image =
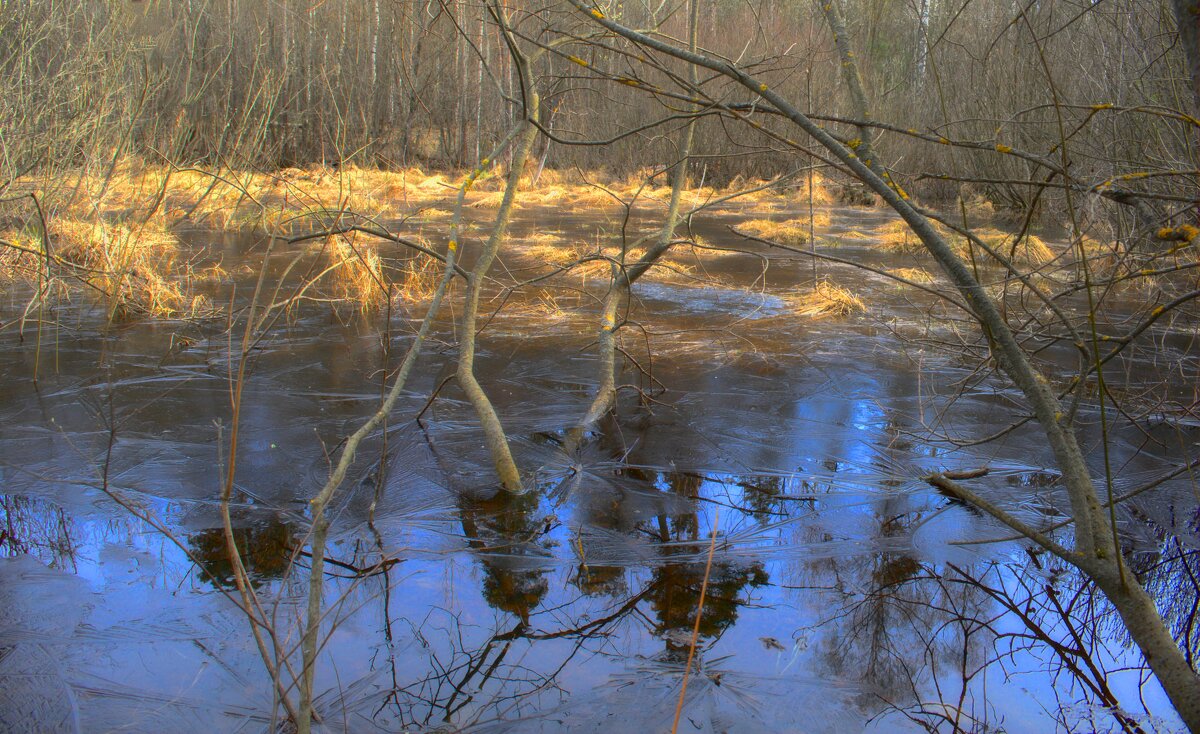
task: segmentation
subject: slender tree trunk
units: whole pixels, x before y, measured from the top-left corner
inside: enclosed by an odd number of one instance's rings
[[[485,436],[485,441],[503,490],[517,493],[523,489],[519,472],[513,459],[503,427],[489,399],[475,377],[474,370],[477,318],[481,289],[506,233],[515,197],[530,153],[537,138],[538,130],[531,121],[538,119],[540,102],[529,67],[529,59],[520,57],[514,41],[510,36],[508,40],[514,64],[519,70],[525,93],[524,118],[517,123],[522,131],[513,150],[505,191],[490,235],[468,277],[457,369],[457,381],[475,409]],[[495,8],[498,22],[502,22],[499,8]]]
[[[313,715],[313,690],[321,624],[323,616],[323,566],[329,523],[325,510],[344,480],[361,442],[386,420],[394,406],[421,352],[424,341],[432,328],[451,281],[457,270],[458,239],[461,230],[462,212],[467,192],[487,167],[485,160],[465,178],[459,190],[451,226],[443,273],[417,334],[397,371],[393,384],[375,414],[348,438],[328,479],[319,493],[310,501],[313,523],[310,545],[311,551],[310,581],[305,624],[301,642],[303,666],[299,686],[299,709],[296,724],[298,734],[310,734]],[[500,142],[492,155],[499,155],[513,140],[516,134],[511,134]]]
[[[515,147],[505,192],[492,231],[467,280],[466,304],[462,320],[457,377],[457,381],[474,408],[483,429],[486,445],[503,489],[512,492],[522,491],[521,477],[511,454],[503,427],[495,410],[474,374],[477,316],[481,290],[504,237],[525,162],[536,138],[537,129],[529,123],[521,123],[525,128]]]
[[[1180,43],[1183,47],[1193,95],[1193,112],[1200,110],[1200,0],[1171,0],[1177,22]],[[1200,222],[1200,204],[1193,208],[1194,218]],[[1200,144],[1194,140],[1192,144]],[[1200,140],[1199,134],[1196,140]]]
[[[481,57],[479,63],[477,86],[478,92],[477,96],[475,122],[475,156],[479,155],[481,148],[483,96],[484,82],[484,68],[488,53],[486,18],[481,12],[479,31],[479,45]]]
[[[369,104],[373,105],[378,95],[378,51],[380,31],[380,7],[379,0],[373,0],[373,12],[371,28],[370,53],[370,78],[369,85],[370,95]]]
[[[614,273],[612,284],[604,300],[601,315],[601,326],[598,333],[599,371],[600,379],[596,394],[584,417],[575,429],[573,439],[577,440],[608,412],[616,401],[616,362],[617,338],[619,329],[618,314],[628,299],[632,284],[639,278],[670,249],[678,223],[681,198],[687,179],[689,157],[694,136],[694,121],[688,121],[681,137],[678,160],[673,174],[671,195],[667,213],[655,243],[636,263]],[[697,20],[699,0],[691,0],[689,14],[689,50],[693,52],[697,49]],[[697,85],[698,71],[694,64],[688,64],[688,82],[693,86]]]
[[[839,57],[844,83],[850,96],[852,114],[860,121],[870,122],[870,108],[863,84],[856,57],[852,50],[849,35],[837,4],[838,0],[813,0],[822,13],[832,34]],[[875,173],[886,180],[887,174],[879,161],[873,148],[872,138],[873,132],[869,126],[861,125],[857,127],[858,137],[851,145],[852,151]]]
[[[932,12],[932,0],[918,0],[917,7],[917,18],[916,57],[914,61],[914,72],[913,87],[918,95],[922,92],[924,85],[928,60],[928,37]]]
[[[1178,27],[1180,43],[1183,47],[1188,72],[1194,97],[1193,102],[1200,108],[1200,0],[1171,0]]]

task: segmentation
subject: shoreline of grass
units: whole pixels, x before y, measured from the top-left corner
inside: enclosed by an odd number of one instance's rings
[[[127,159],[103,176],[77,171],[52,178],[31,176],[11,184],[0,210],[0,289],[15,281],[35,286],[40,298],[77,292],[91,293],[104,303],[110,318],[191,318],[215,311],[197,291],[194,284],[223,277],[220,270],[198,271],[185,255],[178,234],[183,228],[280,238],[337,229],[353,224],[379,230],[396,226],[414,239],[433,229],[448,227],[463,172],[356,168],[288,168],[272,172],[181,168]],[[767,181],[736,179],[725,189],[701,184],[685,190],[684,203],[691,208],[713,203],[712,214],[745,216],[739,227],[754,236],[794,247],[839,238],[829,233],[834,207],[852,207],[839,199],[840,184],[817,176],[811,196],[800,179],[771,187]],[[424,255],[385,263],[379,255],[380,242],[350,234],[314,239],[324,258],[325,296],[365,311],[384,307],[390,298],[419,304],[436,276],[436,262]],[[632,214],[653,218],[669,199],[670,189],[660,172],[645,170],[623,177],[547,169],[528,179],[517,198],[518,209],[601,212],[620,219]],[[513,252],[547,269],[572,265],[587,277],[602,278],[613,260],[613,247],[592,253],[594,262],[578,266],[588,247],[547,237],[512,244]],[[1008,233],[989,227],[977,231],[978,237],[1023,266],[1037,266],[1058,256],[1050,246],[1031,234],[1016,240]],[[484,219],[502,196],[502,170],[493,166],[469,191],[464,204],[471,219]],[[916,253],[919,244],[901,221],[894,220],[861,235],[863,243],[889,250]],[[677,257],[681,276],[692,268]],[[707,256],[729,256],[718,247]],[[49,258],[43,240],[50,239]]]

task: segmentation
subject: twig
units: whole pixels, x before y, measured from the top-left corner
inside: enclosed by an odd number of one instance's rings
[[[684,671],[681,690],[677,704],[671,734],[676,734],[683,708],[689,681],[689,676],[697,644],[705,599],[715,550],[719,520],[719,510],[715,510],[709,550],[698,604],[696,617],[691,636],[687,661]]]

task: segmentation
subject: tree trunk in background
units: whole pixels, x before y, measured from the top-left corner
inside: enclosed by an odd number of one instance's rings
[[[918,25],[916,37],[916,54],[914,66],[913,88],[918,94],[923,90],[927,70],[928,38],[932,8],[932,0],[919,0],[917,4],[917,15]]]
[[[573,448],[584,436],[616,403],[617,333],[620,327],[619,312],[629,299],[633,283],[645,273],[670,249],[678,225],[681,199],[686,185],[688,168],[695,131],[695,120],[690,120],[684,128],[679,146],[679,159],[673,172],[671,196],[666,214],[655,244],[635,263],[614,272],[612,283],[603,303],[600,328],[597,339],[600,362],[600,377],[596,395],[584,417],[572,432],[568,446]],[[697,50],[699,0],[691,0],[689,11],[688,49],[693,52]],[[698,85],[698,68],[694,65],[688,65],[688,83],[694,87]]]
[[[1171,0],[1178,25],[1179,35],[1179,40],[1184,50],[1193,93],[1193,103],[1200,109],[1200,1],[1194,0]]]
[[[505,238],[515,198],[527,162],[539,132],[533,122],[540,117],[540,100],[530,68],[530,60],[522,55],[508,29],[499,6],[495,5],[492,13],[509,43],[509,55],[521,75],[525,106],[513,127],[519,131],[513,151],[505,189],[491,232],[467,278],[456,378],[460,387],[467,396],[478,416],[488,450],[502,488],[511,493],[521,492],[523,487],[519,471],[513,458],[503,426],[490,400],[474,375],[477,321],[480,295],[490,268]],[[462,66],[464,75],[468,66],[464,59]],[[462,137],[465,145],[465,130]]]
[[[1179,41],[1184,50],[1188,74],[1193,94],[1193,112],[1200,110],[1200,0],[1171,0],[1178,25]],[[1200,204],[1192,209],[1196,221],[1200,222]],[[1193,141],[1193,145],[1200,145],[1200,139]],[[1193,161],[1195,158],[1195,147],[1193,147]]]

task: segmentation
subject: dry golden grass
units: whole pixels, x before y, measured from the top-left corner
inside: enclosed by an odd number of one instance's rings
[[[394,303],[420,304],[429,302],[436,290],[443,275],[443,267],[440,261],[421,253],[415,253],[398,261],[384,261],[379,251],[379,241],[368,238],[336,236],[313,242],[310,248],[323,254],[326,263],[321,285],[327,295],[334,299],[352,304],[365,311],[381,308],[387,304],[388,293],[392,295]],[[425,246],[430,245],[422,238],[416,238]]]
[[[502,191],[484,192],[473,195],[470,201],[470,205],[477,208],[494,209],[498,209],[506,193]],[[518,199],[525,197],[516,197],[512,204],[513,209],[516,210],[523,208]]]
[[[519,327],[523,336],[532,337],[566,333],[584,333],[592,331],[596,327],[594,311],[580,307],[580,300],[577,294],[565,294],[549,289],[539,288],[521,292],[507,303],[498,316],[508,324]],[[531,332],[528,328],[530,324],[537,326]]]
[[[1094,278],[1105,278],[1117,274],[1121,268],[1124,260],[1121,246],[1115,242],[1105,242],[1089,236],[1083,236],[1078,244],[1072,247],[1071,257],[1073,261],[1078,259],[1082,248],[1082,256],[1087,259],[1088,266]],[[1147,279],[1140,279],[1144,286]]]
[[[780,222],[763,219],[750,220],[739,224],[738,228],[750,234],[788,246],[798,246],[806,244],[809,238],[809,222],[806,217]],[[812,228],[817,231],[830,226],[830,216],[827,212],[817,211],[813,215]]]
[[[901,220],[893,220],[875,229],[870,235],[879,240],[881,245],[886,249],[908,252],[915,252],[923,249],[923,245],[905,222]]]
[[[570,242],[554,234],[543,234],[525,239],[517,243],[520,252],[525,256],[546,264],[561,267],[577,261],[589,252],[588,248],[581,242]],[[599,263],[606,269],[606,265]]]
[[[665,206],[671,195],[671,174],[658,169],[642,168],[622,177],[616,177],[594,174],[582,178],[577,176],[561,177],[558,183],[565,189],[566,198],[573,203],[601,206],[619,206],[619,199],[629,203],[635,200],[641,206]],[[694,200],[696,195],[714,191],[709,187],[687,189],[688,201]]]
[[[160,317],[175,316],[187,310],[188,300],[178,282],[171,277],[177,256],[177,239],[160,223],[151,223],[143,227],[132,227],[128,225],[52,219],[50,226],[54,255],[90,269],[83,277],[108,295],[110,314],[123,316],[140,313]]]
[[[32,269],[34,265],[30,258],[18,250],[7,247],[0,246],[0,283],[11,282],[20,278],[28,270],[28,275],[34,277]],[[11,235],[6,233],[3,237],[11,241],[13,239]]]
[[[579,183],[571,184],[547,182],[543,176],[536,188],[522,190],[518,198],[529,204],[546,207],[557,207],[581,209],[589,209],[619,207],[621,198],[628,198],[629,192],[609,189],[610,193],[597,186]]]
[[[561,267],[573,264],[587,257],[601,255],[606,259],[596,258],[574,267],[570,271],[572,276],[586,280],[609,277],[614,263],[621,261],[622,255],[620,247],[612,243],[602,245],[564,239],[560,234],[546,233],[514,241],[514,249],[522,256],[549,266]],[[691,282],[701,268],[701,260],[710,257],[709,251],[701,250],[694,251],[685,247],[675,247],[659,258],[647,274],[647,279],[660,281]],[[624,254],[624,262],[630,265],[640,260],[647,252],[648,246],[629,247]],[[715,252],[711,256],[725,256],[725,252]]]
[[[1042,239],[1034,235],[1027,233],[1018,241],[1015,234],[1011,234],[995,229],[988,228],[974,231],[976,236],[1000,255],[1017,265],[1024,266],[1035,266],[1044,264],[1054,259],[1055,253]]]
[[[385,184],[379,194],[386,201],[391,202],[404,201],[407,197],[407,189],[402,181],[393,180]]]
[[[619,205],[619,201],[613,194],[594,186],[583,186],[567,190],[564,195],[568,204],[575,207],[591,208],[600,207],[615,207]]]
[[[206,267],[192,270],[189,276],[194,280],[204,282],[222,282],[228,280],[231,276],[228,270],[218,263],[214,263]]]
[[[421,208],[416,214],[417,218],[426,220],[441,219],[448,219],[453,216],[453,212],[451,211],[434,207]]]
[[[806,293],[787,297],[789,309],[793,314],[808,318],[818,318],[826,316],[843,316],[866,311],[866,306],[854,293],[847,289],[833,284],[821,279],[814,288]]]
[[[807,205],[809,201],[809,182],[806,176],[778,185],[763,188],[768,182],[764,179],[737,175],[724,187],[714,189],[713,193],[719,197],[745,191],[735,199],[740,202],[762,202],[800,204]],[[812,178],[812,203],[818,207],[825,207],[838,203],[838,198],[835,191],[836,186],[820,174],[814,174]]]
[[[414,173],[409,177],[413,180],[406,184],[406,191],[411,195],[419,193],[426,195],[445,196],[454,192],[457,188],[457,182],[450,180],[440,173],[422,177]]]
[[[140,315],[164,318],[193,315],[205,305],[190,294],[185,286],[190,270],[186,263],[178,263],[178,242],[162,221],[153,221],[143,226],[94,220],[54,217],[48,223],[54,265],[50,268],[53,277],[86,284],[88,291],[101,297],[109,314],[117,318]],[[44,244],[41,233],[22,229],[4,232],[0,237],[17,245],[26,251],[7,249],[3,263],[9,279],[38,277],[43,272]]]
[[[725,195],[740,192],[744,192],[737,198],[744,201],[761,201],[782,195],[782,190],[777,187],[764,188],[767,183],[764,179],[735,176],[720,194]]]
[[[191,223],[226,230],[262,230],[284,236],[316,218],[324,221],[348,211],[370,219],[417,213],[424,219],[446,217],[464,173],[428,173],[415,167],[391,172],[347,165],[335,170],[321,167],[283,169],[277,172],[174,170],[127,160],[119,164],[110,180],[95,174],[80,177],[68,200],[58,202],[77,219],[95,214],[125,218],[147,213],[152,203],[161,201],[154,215],[172,225],[190,217]],[[637,197],[639,208],[660,208],[670,197],[669,176],[646,168],[619,179],[548,169],[541,171],[536,185],[524,187],[515,205],[586,209],[619,209],[622,200],[628,202]],[[478,181],[468,200],[473,207],[496,208],[503,197],[503,172],[496,169]],[[760,180],[735,179],[724,187],[696,186],[685,193],[686,207],[766,183]],[[766,205],[806,199],[802,181],[799,188],[759,190],[737,201]],[[831,201],[824,180],[817,178],[818,203]],[[600,180],[607,191],[591,182]]]
[[[121,161],[110,178],[94,172],[71,180],[73,185],[61,187],[59,203],[79,217],[92,214],[129,216],[144,211],[162,194],[162,205],[157,213],[171,223],[188,214],[198,222],[225,229],[262,226],[262,209],[277,211],[269,217],[284,223],[314,210],[332,212],[348,209],[372,218],[392,212],[451,204],[465,174],[457,172],[426,172],[416,167],[391,171],[347,165],[334,170],[325,167],[289,168],[272,173],[223,169],[212,172],[147,165],[133,158]],[[614,207],[637,196],[647,206],[662,206],[670,197],[669,174],[646,168],[620,178],[547,169],[541,171],[536,184],[527,181],[517,203],[551,206]],[[695,184],[685,195],[688,206],[765,184],[763,180],[736,178],[723,187]],[[497,206],[502,197],[503,171],[495,168],[477,182],[470,203],[484,208]],[[786,189],[777,187],[751,192],[738,200],[748,202],[807,201],[806,181],[802,179]],[[833,202],[829,183],[817,175],[814,186],[814,200],[823,205]],[[608,192],[591,182],[598,181]]]
[[[835,188],[835,184],[821,174],[813,174],[812,179],[812,200],[815,205],[827,206],[836,203],[838,198]],[[807,177],[803,177],[800,187],[796,193],[795,200],[805,202],[809,200]]]
[[[564,186],[542,178],[536,186],[520,191],[519,198],[527,203],[532,203],[539,206],[560,206],[567,203],[568,188]]]
[[[375,243],[356,242],[339,237],[330,237],[324,246],[330,269],[326,275],[326,286],[335,298],[354,303],[363,310],[377,308],[387,303],[388,293],[383,273],[382,262]]]
[[[995,208],[991,201],[980,195],[976,195],[968,199],[965,203],[966,210],[972,219],[986,219],[995,216]]]
[[[677,247],[670,250],[659,258],[647,273],[646,278],[665,282],[694,281],[698,268],[698,262],[692,252]],[[630,264],[637,262],[646,254],[647,247],[632,247],[626,252],[625,263]],[[611,253],[614,259],[619,258],[619,253]]]
[[[106,170],[67,175],[62,182],[32,179],[18,183],[21,190],[37,190],[49,211],[56,212],[51,242],[60,242],[56,255],[96,271],[90,284],[113,294],[114,310],[175,316],[199,308],[189,294],[192,283],[213,282],[232,276],[216,268],[196,274],[179,256],[171,230],[178,225],[233,231],[253,231],[285,236],[344,220],[349,213],[383,221],[409,217],[427,227],[448,217],[464,172],[426,172],[416,167],[390,171],[352,166],[289,168],[269,173],[224,169],[212,171],[173,169],[130,159],[120,161],[109,177]],[[546,169],[518,195],[517,205],[583,210],[619,211],[621,204],[637,197],[638,208],[655,216],[671,196],[669,172],[647,169],[621,177]],[[328,244],[328,286],[334,295],[372,309],[385,302],[384,275],[395,276],[399,299],[418,301],[431,291],[439,270],[425,258],[406,260],[397,270],[386,267],[375,248],[365,242],[357,255],[345,243]],[[601,248],[547,237],[515,245],[521,254],[551,265],[564,265]],[[804,178],[781,186],[755,191],[731,203],[769,210],[808,201]],[[802,218],[778,222],[761,219],[743,225],[754,234],[794,245],[808,242],[808,221]],[[657,265],[650,278],[690,280],[710,255],[672,252]],[[767,183],[761,180],[736,179],[721,187],[695,180],[683,199],[685,208]],[[489,170],[468,197],[470,205],[484,209],[496,207],[503,197],[503,169]],[[13,278],[18,270],[38,273],[35,256],[9,251],[0,253],[0,278]],[[598,261],[571,271],[574,277],[609,277],[609,263]],[[812,194],[819,205],[833,201],[832,184],[817,176]],[[830,215],[818,212],[815,227],[828,227]],[[607,244],[602,250],[615,259],[619,249]],[[635,251],[625,254],[630,263],[644,253]],[[146,227],[120,223],[149,221]]]
[[[614,178],[609,183],[611,187],[631,191],[641,188],[645,190],[656,187],[666,188],[669,174],[650,167],[644,167],[629,173],[623,177]]]
[[[836,188],[834,196],[837,203],[842,206],[859,207],[874,207],[879,200],[870,190],[863,186],[851,184],[842,184]]]
[[[870,239],[871,236],[860,231],[851,229],[837,234],[834,238],[841,240],[847,240],[858,241]]]
[[[552,168],[543,168],[538,175],[536,182],[531,181],[531,184],[536,187],[557,185],[567,181],[569,174]]]
[[[705,237],[693,234],[694,245],[689,247],[679,246],[674,250],[682,256],[687,256],[690,260],[703,262],[711,260],[716,261],[732,257],[745,257],[745,250],[737,247],[726,247],[727,243],[716,244]]]
[[[565,321],[571,317],[571,312],[561,303],[559,298],[552,292],[541,288],[531,305],[531,309],[535,315],[544,320],[557,321]]]
[[[973,230],[973,234],[998,254],[1019,267],[1028,267],[1042,265],[1054,259],[1057,254],[1041,238],[1028,233],[1017,242],[1016,235],[992,228]],[[877,229],[874,234],[885,248],[915,253],[924,251],[924,246],[903,220],[894,220]],[[949,242],[956,253],[964,258],[970,256],[970,241],[965,237],[948,229],[935,221],[934,228]],[[975,257],[984,260],[994,260],[984,249],[975,247]]]
[[[912,267],[902,267],[888,270],[889,273],[898,277],[915,283],[924,284],[932,283],[935,279],[934,275],[925,269]]]
[[[432,298],[442,277],[442,264],[438,261],[423,254],[418,254],[406,260],[400,268],[400,274],[395,290],[397,298],[404,302],[416,304],[428,303]]]

